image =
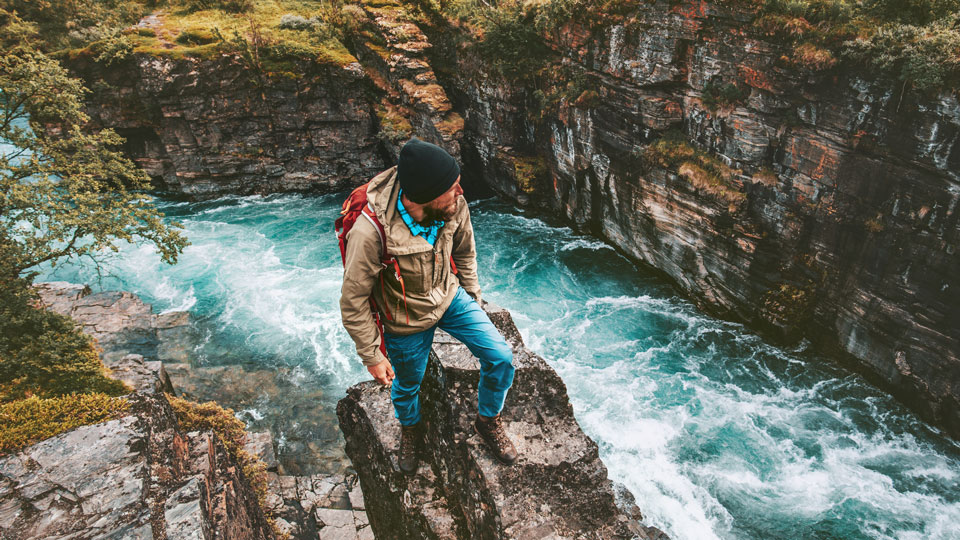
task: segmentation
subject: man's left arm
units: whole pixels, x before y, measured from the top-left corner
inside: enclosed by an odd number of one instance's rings
[[[452,252],[453,259],[458,271],[457,275],[461,285],[468,294],[481,304],[481,292],[477,272],[476,250],[475,246],[474,233],[470,216],[469,208],[465,199],[460,202],[464,208],[464,217],[453,235]]]

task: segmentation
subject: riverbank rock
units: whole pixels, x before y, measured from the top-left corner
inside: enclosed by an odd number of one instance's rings
[[[426,431],[425,455],[417,474],[409,479],[401,473],[396,460],[401,430],[394,416],[388,391],[372,380],[353,386],[338,404],[338,413],[346,441],[346,449],[358,473],[371,526],[378,539],[506,539],[667,538],[662,532],[639,524],[640,513],[628,491],[617,505],[616,489],[599,457],[597,444],[579,428],[561,378],[543,359],[526,348],[508,312],[489,303],[484,308],[514,349],[515,378],[502,413],[506,429],[521,455],[511,467],[500,464],[487,449],[470,424],[475,419],[479,363],[466,347],[445,333],[438,330],[421,391],[421,405]]]
[[[273,539],[273,533],[258,502],[257,494],[218,438],[211,432],[183,432],[166,398],[154,390],[162,385],[155,370],[148,369],[140,358],[130,354],[125,361],[128,366],[138,365],[144,381],[151,373],[157,380],[147,388],[130,394],[130,413],[116,420],[84,426],[48,439],[0,459],[0,538],[9,539],[92,538],[180,539]]]
[[[156,332],[168,315],[153,315],[151,307],[129,292],[91,293],[88,287],[57,282],[38,284],[42,299],[49,308],[74,317],[103,347],[102,357],[114,377],[127,382],[135,391],[128,395],[130,411],[120,418],[71,430],[0,458],[0,535],[3,539],[100,538],[161,539],[274,539],[274,534],[254,490],[238,464],[213,432],[186,432],[179,427],[178,420],[163,392],[174,392],[169,378],[156,356]],[[272,443],[260,437],[251,440],[250,450],[263,454],[272,453]]]

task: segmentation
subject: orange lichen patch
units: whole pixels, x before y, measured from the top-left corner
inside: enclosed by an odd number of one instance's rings
[[[839,163],[839,159],[833,147],[815,138],[805,139],[796,135],[791,137],[787,149],[796,170],[801,173],[822,184],[833,184],[836,179],[836,174]]]
[[[756,183],[761,183],[768,186],[775,186],[778,182],[778,177],[772,170],[768,168],[764,168],[759,171],[752,176],[752,180]]]
[[[571,49],[580,49],[586,46],[593,38],[593,34],[590,29],[575,21],[571,21],[560,26],[557,32],[557,41],[566,48]]]
[[[747,85],[772,92],[775,92],[773,85],[763,73],[750,67],[743,65],[739,65],[738,69],[741,78]]]
[[[670,11],[689,19],[694,18],[702,18],[706,17],[707,3],[705,0],[698,0],[685,5],[683,3],[673,6]]]
[[[833,167],[835,160],[829,154],[825,153],[821,155],[821,156],[817,166],[810,176],[815,180],[822,180],[828,172],[833,172]],[[830,165],[829,170],[827,170],[827,165]]]
[[[415,105],[424,105],[431,113],[440,112],[446,112],[452,109],[452,106],[442,87],[437,84],[433,84],[419,85],[412,81],[404,79],[400,81],[401,89],[413,100]]]
[[[441,134],[455,137],[462,132],[465,123],[463,117],[454,111],[450,111],[444,118],[443,120],[434,124],[436,128]]]

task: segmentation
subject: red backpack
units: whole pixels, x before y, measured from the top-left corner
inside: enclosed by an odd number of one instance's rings
[[[347,240],[346,235],[361,215],[374,225],[379,234],[382,248],[381,259],[382,270],[392,266],[403,293],[404,307],[406,313],[405,285],[396,258],[387,252],[385,230],[367,199],[368,182],[354,189],[343,203],[341,214],[335,221],[335,230],[338,239],[342,261],[345,265]],[[383,338],[383,326],[373,294],[372,292],[368,299],[374,319],[381,337],[380,350],[386,358],[385,342]],[[385,315],[387,319],[392,321],[393,317],[385,303]],[[458,273],[451,254],[451,273]],[[379,276],[381,287],[383,291],[383,274],[381,269]],[[409,313],[405,320],[409,325]]]

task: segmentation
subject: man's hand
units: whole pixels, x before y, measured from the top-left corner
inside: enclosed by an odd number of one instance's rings
[[[385,386],[390,386],[395,375],[389,360],[383,360],[378,364],[367,367],[368,371],[376,381]]]

